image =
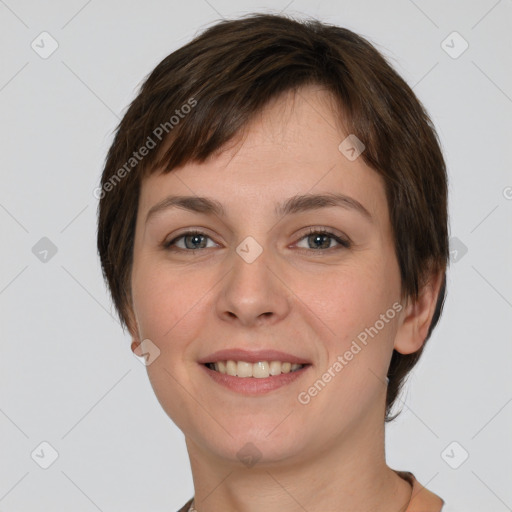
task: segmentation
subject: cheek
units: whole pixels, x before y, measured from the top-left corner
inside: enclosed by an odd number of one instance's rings
[[[204,279],[199,275],[191,279],[183,277],[183,273],[178,269],[170,269],[160,262],[154,261],[141,261],[134,269],[132,277],[132,285],[133,303],[141,336],[163,339],[172,334],[173,330],[177,327],[200,300],[207,290]]]
[[[386,273],[380,263],[372,266],[365,266],[364,271],[353,268],[331,274],[330,278],[321,279],[321,287],[309,285],[303,289],[305,302],[315,313],[317,326],[325,333],[319,341],[325,349],[326,353],[315,373],[304,386],[301,403],[310,403],[318,410],[323,410],[325,425],[333,424],[363,415],[371,403],[381,403],[385,392],[385,379],[393,349],[393,343],[396,332],[398,313],[393,307],[398,305],[399,295],[398,275],[392,272]]]
[[[135,268],[132,278],[133,303],[141,339],[149,339],[158,347],[159,355],[146,369],[156,397],[165,411],[180,428],[190,429],[189,420],[199,413],[190,402],[190,390],[194,389],[189,380],[190,362],[187,348],[192,340],[196,339],[201,331],[201,319],[207,316],[202,299],[207,293],[209,288],[203,278],[190,279],[181,272],[167,268],[159,262],[153,261]],[[201,403],[199,392],[195,389],[193,393]]]
[[[329,327],[337,337],[344,337],[375,323],[400,297],[399,276],[389,265],[386,272],[386,267],[378,262],[376,264],[350,268],[339,269],[335,272],[326,275],[307,284],[302,283],[301,297],[307,297],[308,304]]]
[[[323,361],[319,373],[326,372],[341,355],[342,360],[344,379],[338,379],[339,385],[343,380],[343,386],[360,386],[369,378],[369,369],[376,375],[384,377],[391,357],[398,315],[396,309],[400,296],[400,280],[397,266],[393,259],[377,258],[365,264],[337,270],[321,279],[303,286],[301,296],[317,317],[319,327],[325,325],[329,329],[323,329],[325,336],[322,341],[327,352],[326,361]],[[375,378],[375,385],[379,384]]]

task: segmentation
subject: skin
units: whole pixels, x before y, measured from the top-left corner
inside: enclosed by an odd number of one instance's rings
[[[189,163],[167,174],[154,173],[142,184],[136,227],[132,276],[132,351],[146,338],[157,346],[161,354],[146,368],[153,388],[164,410],[184,433],[194,478],[195,506],[199,512],[230,511],[377,511],[404,511],[411,494],[410,485],[385,464],[384,423],[386,376],[393,349],[405,354],[418,350],[426,337],[440,285],[440,275],[432,276],[416,303],[401,299],[401,283],[382,178],[359,158],[351,162],[337,148],[347,134],[341,134],[331,96],[319,87],[309,86],[274,100],[246,127],[245,134],[204,163]],[[286,386],[261,396],[243,396],[216,384],[196,361],[217,350],[238,347],[248,349],[276,349],[306,358],[313,364],[301,378]],[[298,393],[306,391],[343,354],[362,331],[373,325],[396,302],[403,307],[306,406],[298,402]],[[355,209],[334,206],[276,217],[274,207],[294,195],[334,192],[345,194],[360,202],[372,216],[370,220]],[[161,211],[146,221],[147,211],[170,194],[204,196],[218,200],[225,208],[226,217],[172,208]],[[248,235],[254,238],[264,251],[251,263],[247,263],[235,250]],[[319,241],[308,235],[308,227],[323,228],[352,240],[348,249],[327,236]],[[249,468],[236,455],[249,442],[257,448],[260,458]],[[192,228],[200,230],[207,238],[176,239],[174,252],[161,246]],[[206,249],[184,249],[186,243]]]

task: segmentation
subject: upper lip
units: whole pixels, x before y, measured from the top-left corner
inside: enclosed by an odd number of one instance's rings
[[[298,364],[310,364],[310,361],[294,355],[280,351],[274,350],[264,350],[250,351],[236,348],[234,349],[226,349],[214,352],[209,355],[198,360],[199,363],[203,364],[229,360],[250,362],[251,363],[256,363],[262,361],[275,361],[288,362]]]

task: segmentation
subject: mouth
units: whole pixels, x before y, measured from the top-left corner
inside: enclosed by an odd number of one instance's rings
[[[238,348],[220,350],[199,359],[198,362],[207,377],[214,383],[237,394],[248,396],[257,396],[286,388],[309,372],[308,368],[314,365],[311,361],[299,355],[271,349],[249,350]]]
[[[254,363],[246,361],[225,360],[214,362],[204,363],[204,366],[213,371],[233,377],[263,379],[271,377],[276,377],[282,374],[287,374],[297,372],[311,364],[301,364],[275,360],[271,361],[259,361]]]
[[[225,360],[199,364],[211,381],[234,393],[253,397],[262,395],[285,388],[306,374],[311,364],[305,364],[275,361],[260,361],[253,363],[245,361]]]

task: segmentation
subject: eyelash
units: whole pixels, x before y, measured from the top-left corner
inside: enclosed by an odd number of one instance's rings
[[[345,248],[350,248],[352,244],[348,238],[343,238],[324,228],[310,228],[308,232],[299,239],[299,241],[305,239],[314,234],[326,236],[334,240],[339,243],[339,247],[330,247],[327,249],[306,249],[300,248],[299,250],[311,252],[311,251],[320,252],[325,252],[329,250],[333,250]],[[171,240],[162,244],[164,248],[169,251],[194,252],[202,249],[191,249],[173,248],[172,246],[179,240],[188,236],[195,235],[200,235],[210,239],[212,238],[205,233],[198,230],[191,230],[183,233]]]

